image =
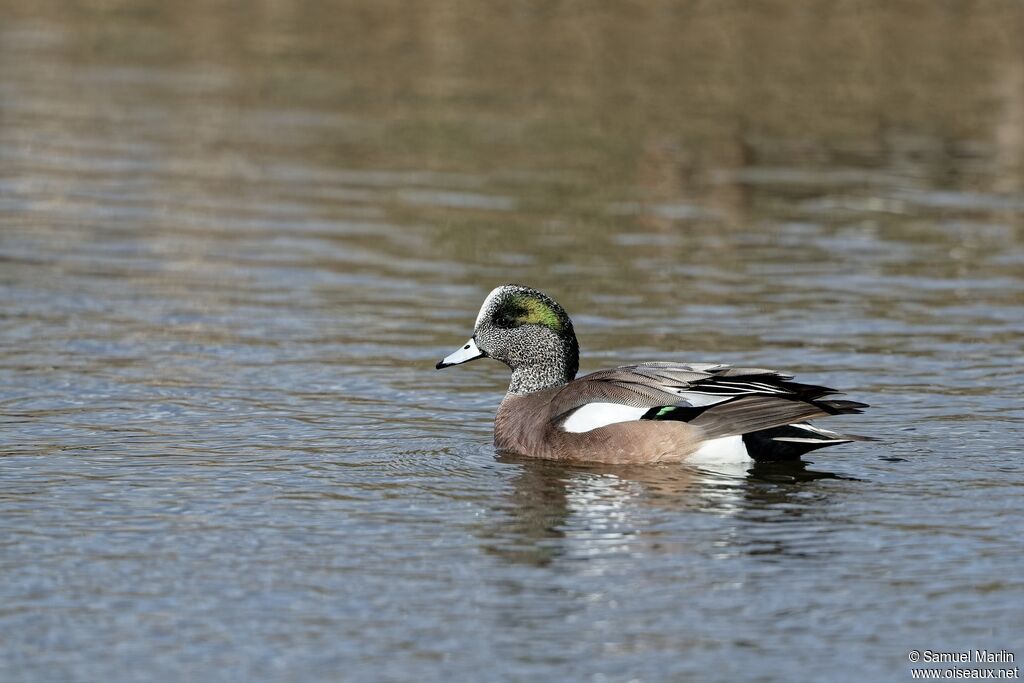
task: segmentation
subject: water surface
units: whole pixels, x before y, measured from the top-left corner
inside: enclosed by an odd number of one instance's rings
[[[0,616],[0,678],[5,681],[664,680],[908,680],[908,650],[1007,649],[1024,658],[1021,498],[1024,370],[1024,10],[1019,3],[618,3],[605,6],[536,2],[481,6],[448,0],[428,3],[0,2]],[[814,453],[807,468],[572,467],[495,456],[490,423],[508,375],[487,361],[436,373],[432,365],[466,339],[480,301],[495,284],[523,281],[555,295],[574,316],[586,371],[638,360],[720,361],[786,368],[806,380],[842,387],[874,409],[830,425],[881,438]]]

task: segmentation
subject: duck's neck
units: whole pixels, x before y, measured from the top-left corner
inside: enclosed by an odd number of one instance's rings
[[[514,395],[523,395],[565,384],[572,379],[551,366],[532,366],[519,368],[513,372],[507,394]]]
[[[513,371],[507,395],[523,395],[563,385],[573,380],[578,369],[578,346],[574,337],[560,351],[549,358],[522,366],[516,367]]]

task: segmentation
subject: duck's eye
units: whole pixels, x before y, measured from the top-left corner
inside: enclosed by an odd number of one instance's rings
[[[518,319],[509,314],[508,312],[503,311],[496,314],[493,320],[495,326],[504,329],[510,329],[516,327],[519,323]]]
[[[493,318],[493,323],[496,327],[506,329],[511,329],[522,325],[525,321],[524,319],[528,313],[527,309],[515,303],[508,303],[497,310]]]

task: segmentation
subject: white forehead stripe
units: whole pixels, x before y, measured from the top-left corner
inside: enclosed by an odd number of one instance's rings
[[[500,286],[493,289],[488,295],[481,306],[477,317],[474,323],[474,329],[478,328],[484,317],[486,312],[499,292],[505,286]]]
[[[596,402],[583,405],[573,412],[562,425],[563,431],[577,433],[586,432],[608,425],[623,422],[639,420],[649,409],[643,408],[638,408],[622,404],[605,402]]]

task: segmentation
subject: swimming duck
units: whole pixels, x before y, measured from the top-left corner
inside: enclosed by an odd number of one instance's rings
[[[496,288],[485,298],[475,322],[472,337],[462,347],[436,364],[437,370],[487,357],[503,362],[512,370],[511,382],[494,419],[494,445],[501,452],[554,460],[619,464],[666,462],[724,462],[796,459],[814,449],[867,438],[836,433],[810,424],[807,420],[836,414],[859,413],[868,404],[824,398],[838,392],[826,387],[792,382],[792,376],[775,370],[708,363],[649,362],[602,370],[577,378],[579,347],[571,320],[561,305],[539,290],[511,283]]]

